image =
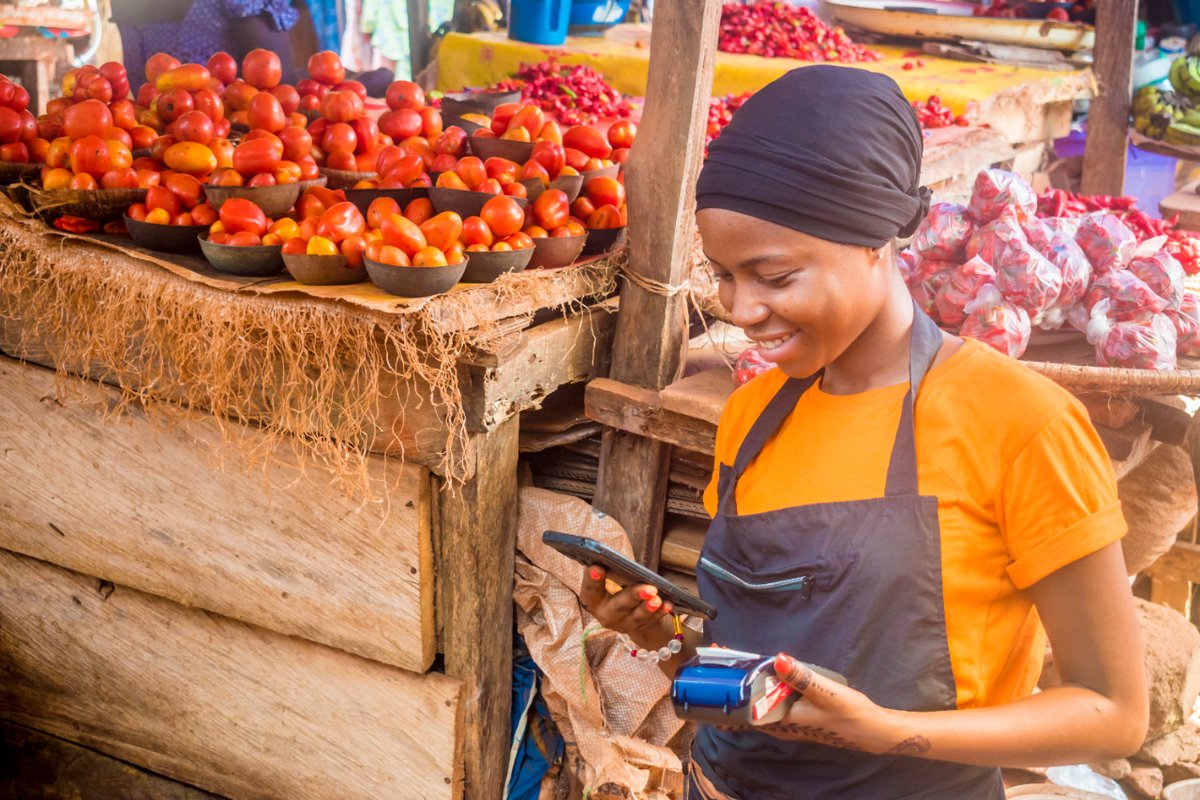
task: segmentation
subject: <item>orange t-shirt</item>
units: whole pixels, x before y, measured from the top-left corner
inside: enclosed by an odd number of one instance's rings
[[[1044,632],[1025,589],[1055,571],[1120,539],[1126,531],[1111,464],[1083,406],[1061,387],[975,341],[969,339],[957,352],[929,371],[916,401],[915,426],[920,494],[937,496],[941,538],[943,591],[949,650],[960,708],[998,705],[1030,694],[1043,664]],[[857,500],[883,496],[890,454],[907,383],[840,397],[824,393],[817,383],[805,393],[790,416],[741,477],[737,492],[738,513],[749,514],[808,504]],[[775,368],[734,392],[723,412],[716,439],[717,463],[732,464],[744,436],[787,377]],[[704,498],[710,515],[716,511],[716,472]]]

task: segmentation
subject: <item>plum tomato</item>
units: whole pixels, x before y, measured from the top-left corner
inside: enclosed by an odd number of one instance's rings
[[[218,212],[219,220],[227,233],[236,233],[242,231],[251,232],[258,236],[264,235],[268,230],[268,221],[263,211],[253,202],[244,198],[230,198],[223,202]]]
[[[587,181],[584,190],[585,194],[597,208],[604,205],[611,205],[619,209],[625,202],[625,187],[614,177],[597,177]]]
[[[480,215],[490,228],[496,237],[505,237],[520,231],[524,224],[525,216],[524,211],[514,198],[507,196],[497,196],[488,200],[482,208]]]
[[[548,230],[564,225],[570,217],[570,203],[567,194],[557,189],[546,189],[533,201],[533,215],[537,223]]]
[[[395,214],[385,218],[381,227],[382,239],[386,245],[398,248],[410,257],[427,245],[425,234],[420,226],[404,216]]]
[[[344,201],[335,204],[327,209],[319,220],[317,227],[317,234],[328,238],[339,243],[347,237],[356,234],[363,234],[366,229],[366,222],[358,208],[352,202]]]

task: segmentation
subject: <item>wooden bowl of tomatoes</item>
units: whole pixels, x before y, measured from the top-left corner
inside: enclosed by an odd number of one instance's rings
[[[613,164],[609,166],[581,173],[582,186],[586,186],[589,181],[596,178],[605,177],[617,178],[620,168],[620,164]]]
[[[210,227],[205,225],[179,225],[159,224],[136,220],[125,214],[124,223],[134,243],[146,249],[162,252],[183,254],[200,252],[199,236],[205,233]]]
[[[573,203],[581,193],[584,183],[583,175],[563,175],[545,184],[537,178],[520,181],[526,188],[528,201],[532,202],[543,192],[549,189],[557,189],[562,191],[567,195],[568,201]]]
[[[596,229],[589,229],[582,254],[586,256],[604,254],[625,245],[627,228],[623,226],[618,228]]]
[[[537,238],[533,239],[535,246],[529,265],[532,268],[555,268],[567,266],[575,262],[580,256],[588,238],[587,234],[576,236],[554,236]]]
[[[405,297],[426,297],[440,294],[454,287],[462,278],[468,266],[469,258],[465,258],[460,263],[446,266],[395,266],[366,259],[364,263],[371,281],[382,290],[393,295]]]
[[[40,172],[41,168],[40,164],[24,162],[14,162],[0,161],[0,185],[8,185],[28,178],[32,178]]]
[[[436,212],[453,211],[464,219],[480,215],[484,205],[493,198],[502,195],[496,195],[485,192],[467,191],[456,189],[434,187],[428,189],[428,195]],[[525,198],[511,197],[523,210],[529,201]]]
[[[202,251],[209,264],[219,272],[246,277],[268,277],[276,275],[283,271],[285,266],[282,256],[282,245],[264,245],[220,244],[210,241],[207,236],[199,236],[198,240]]]
[[[468,141],[471,154],[476,156],[485,161],[491,157],[503,158],[518,164],[523,164],[531,158],[534,146],[532,142],[527,142],[480,136],[469,136]]]
[[[131,204],[146,201],[147,190],[143,188],[132,189],[122,188],[85,190],[71,189],[48,191],[30,186],[28,194],[32,210],[45,218],[50,219],[65,215],[76,216],[99,221],[115,219],[121,217]]]
[[[448,93],[443,96],[441,110],[444,116],[462,115],[469,113],[477,113],[491,116],[495,109],[503,104],[519,102],[521,98],[521,91],[500,91],[492,89]]]
[[[534,248],[524,248],[519,250],[495,251],[467,251],[468,263],[461,280],[466,283],[484,284],[494,281],[502,274],[521,271],[527,267],[534,253]]]
[[[287,271],[293,279],[302,284],[311,285],[344,285],[364,282],[368,280],[368,274],[365,265],[352,267],[345,255],[316,255],[283,253],[283,260]]]
[[[382,197],[394,198],[402,210],[413,200],[429,196],[429,191],[425,186],[400,189],[349,189],[345,190],[346,199],[354,204],[362,214],[366,215],[371,204],[375,200]]]
[[[309,188],[316,187],[324,187],[327,185],[328,179],[325,175],[321,175],[315,179],[298,181],[296,185],[299,187],[299,195],[303,195]]]
[[[372,180],[379,180],[379,175],[375,172],[363,172],[333,169],[322,167],[319,173],[327,179],[326,187],[335,190],[341,189],[346,190],[352,188],[361,181]]]
[[[292,209],[300,195],[300,183],[291,183],[272,186],[249,187],[243,186],[205,186],[205,196],[211,206],[218,212],[224,202],[232,198],[244,198],[256,204],[268,218],[273,219],[284,215]]]

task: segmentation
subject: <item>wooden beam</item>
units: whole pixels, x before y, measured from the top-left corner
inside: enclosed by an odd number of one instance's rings
[[[435,655],[434,590],[429,472],[420,467],[380,456],[369,456],[369,478],[386,503],[364,504],[335,485],[333,472],[313,463],[300,472],[288,442],[272,442],[257,428],[228,422],[229,439],[209,415],[189,415],[173,406],[160,407],[153,422],[136,406],[113,418],[104,416],[120,397],[117,389],[59,376],[43,368],[0,357],[0,419],[5,420],[4,455],[0,460],[0,547],[178,602],[418,672],[428,669]],[[265,465],[251,470],[243,460],[253,451]],[[57,389],[66,388],[71,397],[60,404]]]
[[[456,798],[461,779],[461,683],[438,673],[418,675],[296,638],[281,635],[2,550],[0,554],[0,717],[48,732],[220,795],[239,800],[378,800],[382,798]]]
[[[589,383],[585,396],[585,412],[589,418],[621,431],[669,445],[674,445],[711,456],[715,453],[716,424],[663,408],[658,391],[627,385],[611,379],[598,379]],[[670,471],[664,468],[663,475]]]
[[[629,272],[671,288],[683,284],[690,271],[694,229],[694,186],[702,160],[721,6],[719,0],[662,0],[655,6],[655,24],[652,29],[646,108],[625,176],[629,203],[639,211],[630,222]],[[629,534],[635,556],[651,565],[657,560],[665,502],[666,471],[670,451],[660,443],[615,432],[604,435],[595,505],[618,520]],[[686,297],[679,291],[655,293],[626,280],[622,290],[620,318],[614,340],[611,376],[621,381],[659,390],[678,377],[686,341]]]
[[[0,758],[0,797],[50,800],[59,797],[70,797],[76,800],[111,800],[115,798],[153,798],[157,800],[224,800],[217,796],[145,771],[124,762],[28,727],[0,722],[0,752],[7,756]]]
[[[429,62],[429,50],[431,35],[429,27],[428,12],[429,0],[407,0],[407,8],[409,35],[411,74],[411,79],[415,81],[418,75],[425,69]]]
[[[1137,0],[1106,0],[1098,5],[1093,69],[1101,90],[1091,101],[1088,116],[1088,133],[1085,149],[1081,190],[1083,194],[1123,195],[1127,153],[1129,108],[1131,100],[1131,72],[1136,23]]]
[[[477,462],[474,476],[462,485],[446,488],[441,494],[440,530],[436,534],[439,626],[442,634],[446,673],[464,682],[464,743],[466,800],[499,800],[503,795],[511,739],[512,595],[516,540],[517,500],[518,417],[513,416],[489,433],[473,435],[470,444]]]

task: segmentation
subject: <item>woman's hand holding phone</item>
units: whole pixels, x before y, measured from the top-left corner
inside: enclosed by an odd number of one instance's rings
[[[606,586],[607,572],[602,566],[593,565],[585,567],[580,596],[586,608],[605,628],[626,634],[641,648],[656,650],[664,645],[671,637],[672,633],[666,619],[673,610],[672,604],[659,598],[657,588],[649,585],[634,585],[625,587],[611,595]]]

